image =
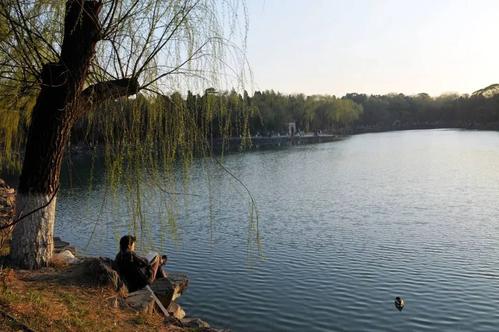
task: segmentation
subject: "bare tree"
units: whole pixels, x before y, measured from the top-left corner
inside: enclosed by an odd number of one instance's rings
[[[25,152],[17,195],[17,219],[30,212],[14,227],[10,257],[21,267],[33,269],[47,265],[52,256],[56,201],[61,166],[65,148],[69,140],[71,129],[78,119],[104,101],[130,96],[142,91],[149,93],[160,93],[174,84],[181,85],[194,79],[205,80],[231,74],[230,58],[231,38],[235,35],[236,27],[241,18],[245,24],[245,16],[233,15],[244,11],[244,5],[238,1],[192,0],[72,0],[64,1],[4,0],[0,8],[0,18],[9,28],[5,31],[0,28],[0,90],[10,92],[16,100],[35,91],[36,101],[31,113],[31,122],[25,146]]]

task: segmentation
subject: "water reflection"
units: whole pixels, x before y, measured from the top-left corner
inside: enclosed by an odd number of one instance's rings
[[[145,234],[140,245],[168,253],[170,268],[188,273],[191,278],[190,287],[181,300],[189,313],[206,318],[216,326],[228,327],[236,331],[331,331],[466,330],[495,331],[499,322],[498,274],[499,238],[497,219],[499,215],[499,133],[449,130],[429,130],[358,135],[340,142],[226,156],[225,165],[247,184],[258,205],[260,216],[261,247],[252,240],[248,218],[248,198],[235,181],[218,167],[197,161],[192,167],[188,192],[199,196],[177,196],[173,199],[150,184],[144,183],[144,215],[155,223],[142,226]],[[95,172],[93,187],[88,186],[89,169],[88,160],[74,160],[73,187],[62,187],[59,197],[57,233],[89,254],[115,256],[119,237],[130,229],[130,216],[120,190],[114,203],[102,182],[101,171]],[[401,312],[394,308],[393,299],[399,295],[410,304]]]

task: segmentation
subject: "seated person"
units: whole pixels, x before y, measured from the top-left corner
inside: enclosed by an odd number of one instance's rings
[[[115,262],[120,276],[126,284],[129,291],[133,292],[153,283],[158,278],[165,278],[166,276],[161,267],[166,263],[167,257],[156,255],[150,262],[145,258],[138,256],[135,252],[136,237],[129,235],[121,237],[120,244],[120,251],[115,258]]]

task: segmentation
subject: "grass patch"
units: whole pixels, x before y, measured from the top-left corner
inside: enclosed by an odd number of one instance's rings
[[[155,314],[151,315],[139,314],[127,309],[116,308],[110,305],[110,299],[116,295],[111,289],[85,286],[62,282],[54,276],[64,273],[64,269],[59,271],[52,268],[45,271],[30,272],[7,269],[0,270],[0,310],[15,318],[18,323],[24,324],[36,330],[45,331],[183,331],[179,328],[164,326],[162,316]],[[13,321],[0,316],[0,331],[18,331],[19,327]]]

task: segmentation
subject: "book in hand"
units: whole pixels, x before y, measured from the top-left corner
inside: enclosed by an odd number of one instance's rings
[[[160,256],[158,252],[152,252],[152,251],[148,253],[145,257],[148,261],[150,265],[151,264],[155,262],[154,261],[159,258],[160,258]]]

